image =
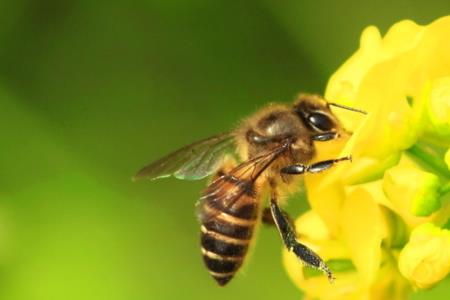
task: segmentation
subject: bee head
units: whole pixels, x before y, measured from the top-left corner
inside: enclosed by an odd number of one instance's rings
[[[330,104],[321,97],[317,95],[305,94],[301,94],[295,102],[293,107],[294,111],[301,120],[305,126],[307,128],[311,130],[315,133],[333,132],[337,132],[342,128],[337,118],[332,112],[329,107]]]

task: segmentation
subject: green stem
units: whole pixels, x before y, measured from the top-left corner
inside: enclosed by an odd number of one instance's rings
[[[410,148],[405,151],[420,163],[426,167],[430,169],[436,174],[443,178],[450,180],[450,172],[447,166],[444,161],[433,155],[432,151],[428,150],[424,147],[416,144]]]

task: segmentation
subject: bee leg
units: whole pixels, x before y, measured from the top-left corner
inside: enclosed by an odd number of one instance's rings
[[[275,226],[276,224],[274,220],[272,215],[271,208],[269,207],[267,207],[263,210],[261,218],[262,222],[266,225]],[[287,213],[288,212],[286,212],[280,208],[281,211],[284,216],[288,221],[293,228],[295,229],[295,225],[293,221]]]
[[[284,212],[278,206],[275,193],[273,193],[270,205],[270,208],[273,220],[281,236],[284,243],[288,250],[292,252],[303,262],[307,265],[320,270],[325,273],[329,281],[332,282],[334,279],[332,272],[322,259],[313,251],[306,246],[298,242],[296,238],[296,233],[294,228],[289,220],[286,216]]]
[[[335,132],[326,132],[324,133],[318,134],[311,137],[312,140],[315,141],[327,141],[335,139],[339,137],[340,136],[339,133]]]
[[[287,166],[281,169],[280,173],[291,175],[295,175],[302,174],[306,172],[313,173],[318,173],[328,169],[338,162],[347,160],[351,161],[351,156],[346,156],[348,157],[342,157],[342,158],[326,160],[317,162],[310,165],[307,165],[299,164]]]

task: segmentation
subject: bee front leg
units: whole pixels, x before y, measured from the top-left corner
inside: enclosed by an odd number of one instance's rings
[[[273,220],[279,232],[284,243],[288,250],[292,252],[303,262],[307,265],[320,270],[325,273],[329,281],[332,282],[334,279],[332,272],[322,259],[313,251],[306,246],[298,242],[296,237],[296,233],[294,228],[290,222],[286,215],[279,207],[277,203],[276,196],[275,192],[273,192],[272,197],[270,204],[270,208]]]
[[[348,157],[342,157],[342,158],[326,160],[317,162],[310,165],[306,165],[300,164],[292,165],[282,168],[280,172],[283,174],[294,175],[302,174],[306,172],[313,173],[318,173],[328,169],[338,162],[347,160],[351,161],[351,156],[346,156]]]

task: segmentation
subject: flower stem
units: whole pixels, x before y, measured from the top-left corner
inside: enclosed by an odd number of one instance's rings
[[[430,169],[436,174],[443,178],[450,180],[450,173],[447,166],[444,161],[438,158],[437,155],[434,155],[433,150],[428,147],[423,146],[418,144],[414,145],[405,151],[420,163],[426,167]]]

